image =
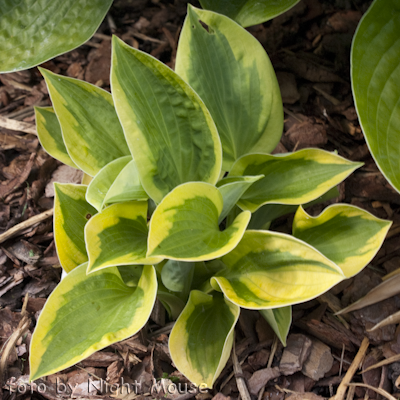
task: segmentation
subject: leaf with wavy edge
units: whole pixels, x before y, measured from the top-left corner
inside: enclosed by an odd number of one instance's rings
[[[117,112],[122,124],[129,147],[136,162],[142,185],[150,197],[157,203],[175,187],[185,182],[194,181],[203,181],[215,184],[220,174],[222,158],[220,141],[217,130],[209,112],[200,98],[187,83],[168,67],[150,55],[130,47],[114,36],[111,75],[112,91]]]
[[[328,258],[336,263],[342,270],[346,277],[350,277],[356,275],[369,263],[379,250],[392,223],[391,221],[387,221],[377,218],[366,211],[352,205],[334,204],[325,209],[319,216],[315,217],[310,216],[301,206],[297,209],[293,223],[293,235],[298,238],[308,243],[317,249]]]
[[[294,153],[283,155],[251,154],[242,157],[235,163],[230,172],[229,176],[251,176],[263,174],[265,177],[252,185],[244,194],[238,203],[241,208],[253,212],[265,204],[280,204],[297,205],[307,203],[317,198],[342,181],[356,169],[364,164],[352,162],[332,153],[318,149],[304,149]]]
[[[71,158],[77,166],[90,176],[95,176],[101,168],[116,159],[130,154],[122,129],[115,110],[111,94],[96,86],[79,80],[55,74],[43,68],[39,68],[45,79],[54,108],[60,124],[65,145]]]
[[[244,27],[246,27],[262,23],[274,18],[279,15],[287,11],[298,3],[301,0],[220,0],[200,0],[201,7],[226,15]]]
[[[36,129],[40,143],[46,152],[59,161],[74,168],[78,168],[76,164],[72,160],[69,155],[65,146],[62,136],[61,128],[55,113],[53,107],[34,107],[36,122]]]
[[[100,213],[93,217],[88,223],[85,229],[85,239],[89,258],[88,273],[112,266],[144,264],[156,264],[163,260],[161,257],[146,257],[148,232],[147,223],[147,202],[131,202],[114,204],[106,208]]]
[[[156,256],[183,261],[204,261],[219,257],[232,250],[241,239],[250,219],[251,214],[247,211],[241,213],[227,229],[221,232],[218,225],[218,220],[223,208],[223,201],[219,190],[213,185],[202,182],[190,182],[177,187],[164,198],[153,214],[150,223],[148,245],[148,256]]]
[[[311,246],[289,235],[270,231],[246,231],[239,245],[233,250],[221,258],[227,268],[214,276],[211,280],[212,288],[222,290],[228,299],[241,307],[251,309],[272,309],[303,302],[314,298],[323,293],[345,278],[339,267]]]
[[[240,313],[240,308],[228,301],[219,292],[209,295],[199,291],[192,291],[187,304],[175,324],[170,334],[169,345],[172,361],[181,373],[198,386],[202,384],[211,388],[224,367],[229,358],[233,342],[234,329]]]
[[[280,91],[273,67],[263,47],[252,35],[229,18],[214,12],[198,9],[188,4],[188,14],[183,27],[178,46],[176,64],[176,72],[195,89],[208,108],[218,129],[223,149],[223,170],[228,171],[236,160],[245,154],[259,152],[270,153],[277,145],[281,137],[283,129],[283,112]]]
[[[54,183],[55,192],[54,211],[54,236],[57,253],[62,267],[67,273],[88,260],[84,238],[84,229],[87,222],[98,211],[86,201],[85,197],[87,186],[82,185]]]
[[[83,264],[69,273],[60,283],[50,296],[42,310],[32,337],[30,349],[30,381],[52,374],[73,365],[99,350],[131,336],[141,329],[147,321],[151,313],[156,298],[157,282],[154,266],[144,266],[138,285],[133,288],[125,285],[116,267],[86,275],[87,264]]]
[[[398,0],[375,0],[363,17],[354,36],[351,53],[351,68],[352,86],[356,108],[362,129],[370,151],[379,168],[387,179],[398,192],[400,192],[400,53],[400,37],[399,33],[400,19],[400,4]]]

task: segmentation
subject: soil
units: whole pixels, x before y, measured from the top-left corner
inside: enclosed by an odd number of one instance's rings
[[[317,147],[333,151],[351,160],[364,162],[364,166],[352,174],[340,187],[340,197],[334,200],[359,206],[377,216],[394,222],[383,246],[374,259],[359,275],[340,284],[318,299],[293,307],[293,321],[286,349],[277,341],[268,325],[256,312],[242,311],[236,331],[235,357],[229,361],[212,390],[201,393],[186,391],[172,393],[159,387],[159,393],[150,390],[153,380],[166,385],[187,380],[173,367],[168,350],[168,335],[171,325],[155,314],[142,331],[130,339],[109,347],[68,369],[28,386],[30,339],[38,316],[47,298],[60,280],[61,270],[55,250],[52,227],[53,181],[80,182],[80,175],[45,154],[35,135],[33,106],[50,105],[47,89],[37,68],[0,76],[0,199],[0,346],[5,375],[0,378],[0,394],[4,399],[119,398],[126,399],[164,397],[183,400],[194,397],[198,400],[232,398],[273,400],[324,399],[336,395],[336,399],[399,398],[400,353],[400,327],[394,324],[369,332],[372,326],[400,309],[400,297],[396,296],[339,317],[333,313],[357,300],[381,283],[384,276],[398,268],[400,259],[400,196],[385,180],[370,155],[358,122],[351,93],[349,56],[352,37],[359,20],[371,2],[362,0],[303,0],[291,10],[269,22],[249,28],[269,54],[280,83],[285,113],[285,131],[276,152],[289,152],[308,147]],[[43,64],[50,71],[88,81],[109,90],[110,48],[111,34],[116,34],[129,44],[153,55],[173,68],[179,34],[186,12],[186,0],[116,0],[93,39],[78,48]],[[136,391],[117,393],[112,385],[122,380],[127,383],[139,382],[142,386]],[[289,232],[293,214],[276,220],[270,229]],[[358,373],[382,360],[389,360],[387,364],[364,373]],[[317,215],[326,204],[308,210]],[[3,117],[14,120],[14,126],[5,125]],[[38,215],[36,223],[20,224]]]

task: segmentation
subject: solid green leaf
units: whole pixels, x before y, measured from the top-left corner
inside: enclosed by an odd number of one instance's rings
[[[221,289],[229,300],[243,308],[256,309],[266,309],[277,308],[303,302],[312,299],[325,292],[344,278],[343,273],[337,265],[311,246],[289,235],[270,231],[246,231],[239,245],[221,259],[227,268],[214,276],[211,280],[212,286],[216,289]]]
[[[67,273],[88,260],[85,244],[84,235],[84,229],[87,222],[98,211],[86,201],[85,197],[87,186],[82,185],[54,183],[55,192],[54,209],[54,236],[57,253],[61,265]]]
[[[148,247],[148,256],[156,256],[183,261],[202,261],[220,257],[233,249],[242,237],[250,218],[250,212],[242,212],[226,230],[220,231],[218,224],[218,220],[223,208],[223,201],[219,190],[213,185],[202,182],[193,182],[180,185],[165,197],[154,212],[150,221]]]
[[[64,143],[72,160],[86,173],[91,176],[95,176],[99,170],[110,162],[120,157],[130,155],[124,136],[122,128],[116,113],[111,95],[101,88],[79,80],[55,74],[47,70],[40,68],[46,82],[53,105],[55,111],[61,126]]]
[[[274,18],[279,15],[285,12],[297,4],[301,0],[200,0],[201,7],[226,15],[241,25],[246,27],[262,23]]]
[[[123,201],[138,200],[148,200],[148,195],[144,190],[141,184],[138,171],[137,169],[136,162],[132,159],[122,170],[112,184],[107,193],[104,199],[104,203],[125,202]]]
[[[157,293],[157,297],[163,305],[168,313],[170,318],[175,321],[178,318],[185,306],[185,302],[179,297],[174,293],[169,292],[165,289],[164,291],[159,289]],[[159,282],[159,286],[161,285]]]
[[[28,69],[75,48],[87,41],[96,31],[106,14],[113,1],[111,0],[8,0],[0,2],[0,73]]]
[[[297,211],[293,223],[293,235],[298,238],[308,243],[317,249],[328,258],[336,263],[342,270],[346,277],[350,277],[358,273],[369,263],[379,250],[392,223],[392,222],[377,218],[366,211],[351,205],[335,204],[325,209],[318,217],[313,217],[306,213],[301,206]]]
[[[39,140],[44,150],[54,158],[74,168],[78,168],[76,164],[70,158],[63,140],[61,128],[55,113],[53,107],[34,107],[36,122],[36,128]]]
[[[238,204],[243,209],[254,212],[264,204],[278,204],[297,205],[307,203],[321,196],[342,181],[356,169],[364,164],[349,161],[333,153],[318,149],[304,149],[293,153],[284,155],[250,154],[241,158],[235,163],[230,172],[230,176],[253,176],[263,174],[264,178],[254,183],[244,194]]]
[[[101,169],[96,175],[90,183],[86,194],[86,198],[88,202],[100,212],[103,207],[105,202],[105,198],[111,186],[119,174],[128,163],[133,160],[131,156],[125,156],[112,161]]]
[[[197,385],[203,384],[211,388],[224,367],[229,357],[233,343],[234,328],[239,316],[240,308],[228,301],[219,293],[209,295],[199,291],[191,291],[188,303],[176,322],[170,334],[169,347],[172,360],[175,365],[189,380]]]
[[[85,229],[85,239],[89,258],[88,273],[104,268],[112,266],[140,264],[156,264],[163,260],[159,257],[146,257],[148,232],[147,221],[147,202],[125,202],[111,205],[95,216],[90,220]]]
[[[288,335],[292,320],[292,307],[290,306],[285,307],[270,309],[259,310],[261,314],[269,324],[283,345],[286,346],[286,340]]]
[[[177,53],[176,72],[192,86],[207,106],[217,126],[223,149],[223,170],[229,170],[235,160],[247,153],[263,152],[270,153],[276,146],[282,134],[283,124],[283,112],[280,91],[273,67],[263,47],[250,33],[225,16],[208,11],[197,9],[189,5],[187,17],[182,30]]]
[[[83,264],[76,268],[64,278],[50,296],[42,310],[32,337],[30,351],[30,381],[49,375],[69,367],[86,358],[93,353],[114,343],[127,338],[139,331],[147,321],[153,308],[157,290],[157,281],[154,266],[144,266],[138,285],[133,288],[125,285],[116,267],[86,275],[87,264]]]
[[[399,32],[400,20],[400,2],[396,0],[375,0],[362,19],[354,36],[351,53],[351,68],[352,86],[357,113],[369,148],[373,157],[381,171],[396,190],[400,193],[400,49],[400,36]]]
[[[193,278],[195,267],[195,263],[191,263],[173,260],[168,260],[162,269],[161,274],[161,278],[163,283],[168,290],[181,293],[182,297],[186,297],[189,293],[191,286]]]
[[[228,177],[221,180],[216,184],[223,198],[223,209],[219,217],[219,222],[220,224],[249,187],[255,182],[263,178],[265,175],[261,175],[257,176],[253,176],[245,177],[247,176],[237,177]]]
[[[222,159],[220,142],[216,128],[209,112],[202,101],[189,85],[185,82],[172,70],[152,56],[128,46],[119,39],[114,36],[111,75],[112,91],[117,111],[126,135],[127,142],[135,160],[143,187],[150,197],[157,203],[177,185],[191,181],[203,181],[215,184],[219,177]]]

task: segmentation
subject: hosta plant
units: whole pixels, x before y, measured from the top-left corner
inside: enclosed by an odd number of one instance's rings
[[[54,224],[56,245],[61,265],[67,274],[49,298],[40,316],[32,340],[30,360],[32,380],[68,367],[100,349],[134,334],[146,324],[157,297],[163,303],[171,319],[176,321],[169,339],[170,354],[176,367],[193,382],[211,387],[226,363],[232,347],[234,330],[241,308],[260,310],[284,344],[291,319],[291,305],[314,298],[342,280],[359,272],[379,249],[390,224],[354,206],[333,205],[316,217],[310,216],[301,206],[319,199],[361,165],[324,150],[306,149],[289,154],[270,155],[281,137],[283,121],[282,103],[276,78],[268,57],[259,43],[243,28],[225,16],[189,7],[179,44],[175,72],[154,58],[113,38],[111,81],[111,94],[92,85],[43,70],[53,107],[36,110],[38,133],[43,147],[55,157],[85,173],[84,185],[56,184]],[[296,207],[292,235],[267,230],[270,220]]]

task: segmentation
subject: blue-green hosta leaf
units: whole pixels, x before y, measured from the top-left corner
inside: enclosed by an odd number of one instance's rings
[[[351,55],[351,66],[352,86],[356,108],[368,146],[378,166],[388,180],[396,190],[400,192],[400,53],[400,36],[399,32],[400,20],[400,2],[396,0],[375,0],[360,22],[353,40]]]
[[[112,0],[14,0],[10,1],[1,1],[0,6],[0,73],[9,72],[27,69],[76,48],[88,40],[95,32],[105,16],[112,3]]]
[[[98,212],[85,199],[87,186],[81,185],[54,183],[55,190],[54,211],[54,236],[57,253],[62,267],[67,273],[84,262],[88,261],[84,238],[84,228],[89,219]]]
[[[331,260],[335,262],[342,270],[346,277],[350,277],[356,274],[369,263],[379,250],[392,223],[388,221],[377,218],[366,211],[351,205],[336,204],[326,208],[318,217],[313,217],[307,214],[301,206],[297,211],[293,223],[293,235],[298,238],[310,244]]]
[[[105,198],[111,186],[119,174],[128,163],[133,160],[131,156],[125,156],[112,161],[101,169],[96,175],[90,183],[86,194],[86,198],[88,202],[100,212],[103,207],[105,202]]]
[[[109,189],[105,197],[104,202],[106,204],[117,202],[121,202],[133,200],[148,200],[148,195],[144,190],[141,184],[135,160],[132,159],[122,170],[117,177],[114,182]]]
[[[163,260],[159,257],[146,257],[148,232],[147,221],[147,202],[125,202],[111,205],[92,218],[86,226],[85,231],[85,239],[89,258],[88,273],[104,268],[112,266],[143,264],[156,264]]]
[[[309,245],[289,235],[270,231],[246,231],[239,245],[232,251],[222,258],[227,268],[214,276],[210,281],[215,290],[220,288],[228,299],[243,308],[256,309],[268,309],[281,307],[303,302],[314,298],[323,293],[345,278],[338,266]]]
[[[285,12],[297,4],[301,0],[199,0],[202,7],[228,16],[244,27],[246,27],[262,23],[274,18],[279,15]]]
[[[220,174],[222,158],[221,145],[215,125],[204,103],[188,84],[173,71],[152,56],[130,47],[114,36],[113,47],[111,81],[115,105],[125,133],[127,142],[135,160],[143,187],[150,197],[157,203],[177,185],[191,181],[203,181],[215,184]]]
[[[61,162],[74,168],[78,168],[75,163],[71,160],[64,143],[62,136],[61,128],[56,115],[55,114],[53,107],[34,107],[35,110],[36,126],[38,137],[41,144],[45,151],[53,157]]]
[[[148,246],[148,256],[156,256],[183,261],[202,261],[220,257],[233,249],[238,243],[242,237],[250,218],[250,211],[242,212],[228,228],[221,232],[218,225],[218,220],[223,208],[223,201],[219,190],[213,185],[202,182],[190,182],[179,186],[166,196],[159,205],[152,216],[150,223]]]
[[[111,95],[103,89],[85,82],[55,74],[47,70],[39,68],[45,79],[54,108],[61,126],[64,143],[72,160],[86,173],[91,176],[95,176],[99,170],[110,162],[120,157],[130,155],[124,136],[122,128],[116,113]]]
[[[174,293],[169,292],[165,289],[164,291],[159,289],[157,293],[157,297],[163,305],[168,313],[171,319],[175,320],[178,318],[185,306],[185,302],[179,297]],[[160,282],[159,285],[160,287]]]
[[[49,375],[73,365],[97,351],[116,342],[127,338],[139,331],[148,320],[155,301],[157,289],[157,281],[154,266],[144,266],[138,285],[133,288],[125,285],[116,267],[112,267],[105,270],[86,275],[87,264],[83,264],[76,268],[63,279],[48,299],[41,313],[31,341],[30,354],[30,380],[34,380],[42,376]]]
[[[168,260],[162,269],[161,274],[161,278],[163,283],[167,289],[173,292],[177,292],[181,293],[184,299],[189,293],[191,286],[193,278],[195,267],[195,263],[191,263],[173,260]]]
[[[286,346],[286,341],[292,320],[292,307],[288,305],[287,307],[259,310],[261,314],[269,324],[283,345]]]
[[[227,17],[208,11],[197,9],[189,5],[187,17],[183,27],[179,43],[176,62],[176,72],[192,86],[207,106],[217,126],[223,149],[223,170],[229,170],[235,160],[245,154],[258,152],[269,153],[274,149],[281,137],[283,126],[283,112],[280,91],[273,67],[263,47],[251,34]],[[207,28],[203,27],[202,23],[206,24]]]
[[[239,316],[240,308],[228,301],[220,294],[209,295],[199,291],[191,291],[188,303],[176,322],[170,334],[169,345],[172,360],[176,367],[191,381],[197,385],[204,384],[211,388],[224,367],[229,357],[233,343],[233,331]]]
[[[221,180],[216,184],[223,198],[223,209],[220,215],[219,219],[219,223],[221,223],[248,188],[255,182],[259,180],[265,176],[264,175],[254,176],[245,177],[247,176],[237,177],[228,177]]]
[[[235,163],[230,172],[231,176],[250,175],[258,175],[263,174],[265,177],[252,185],[244,194],[238,204],[241,208],[254,212],[264,204],[278,204],[297,205],[307,203],[319,197],[342,181],[356,169],[364,164],[349,161],[335,154],[319,149],[305,149],[286,155],[250,154],[241,158]]]

